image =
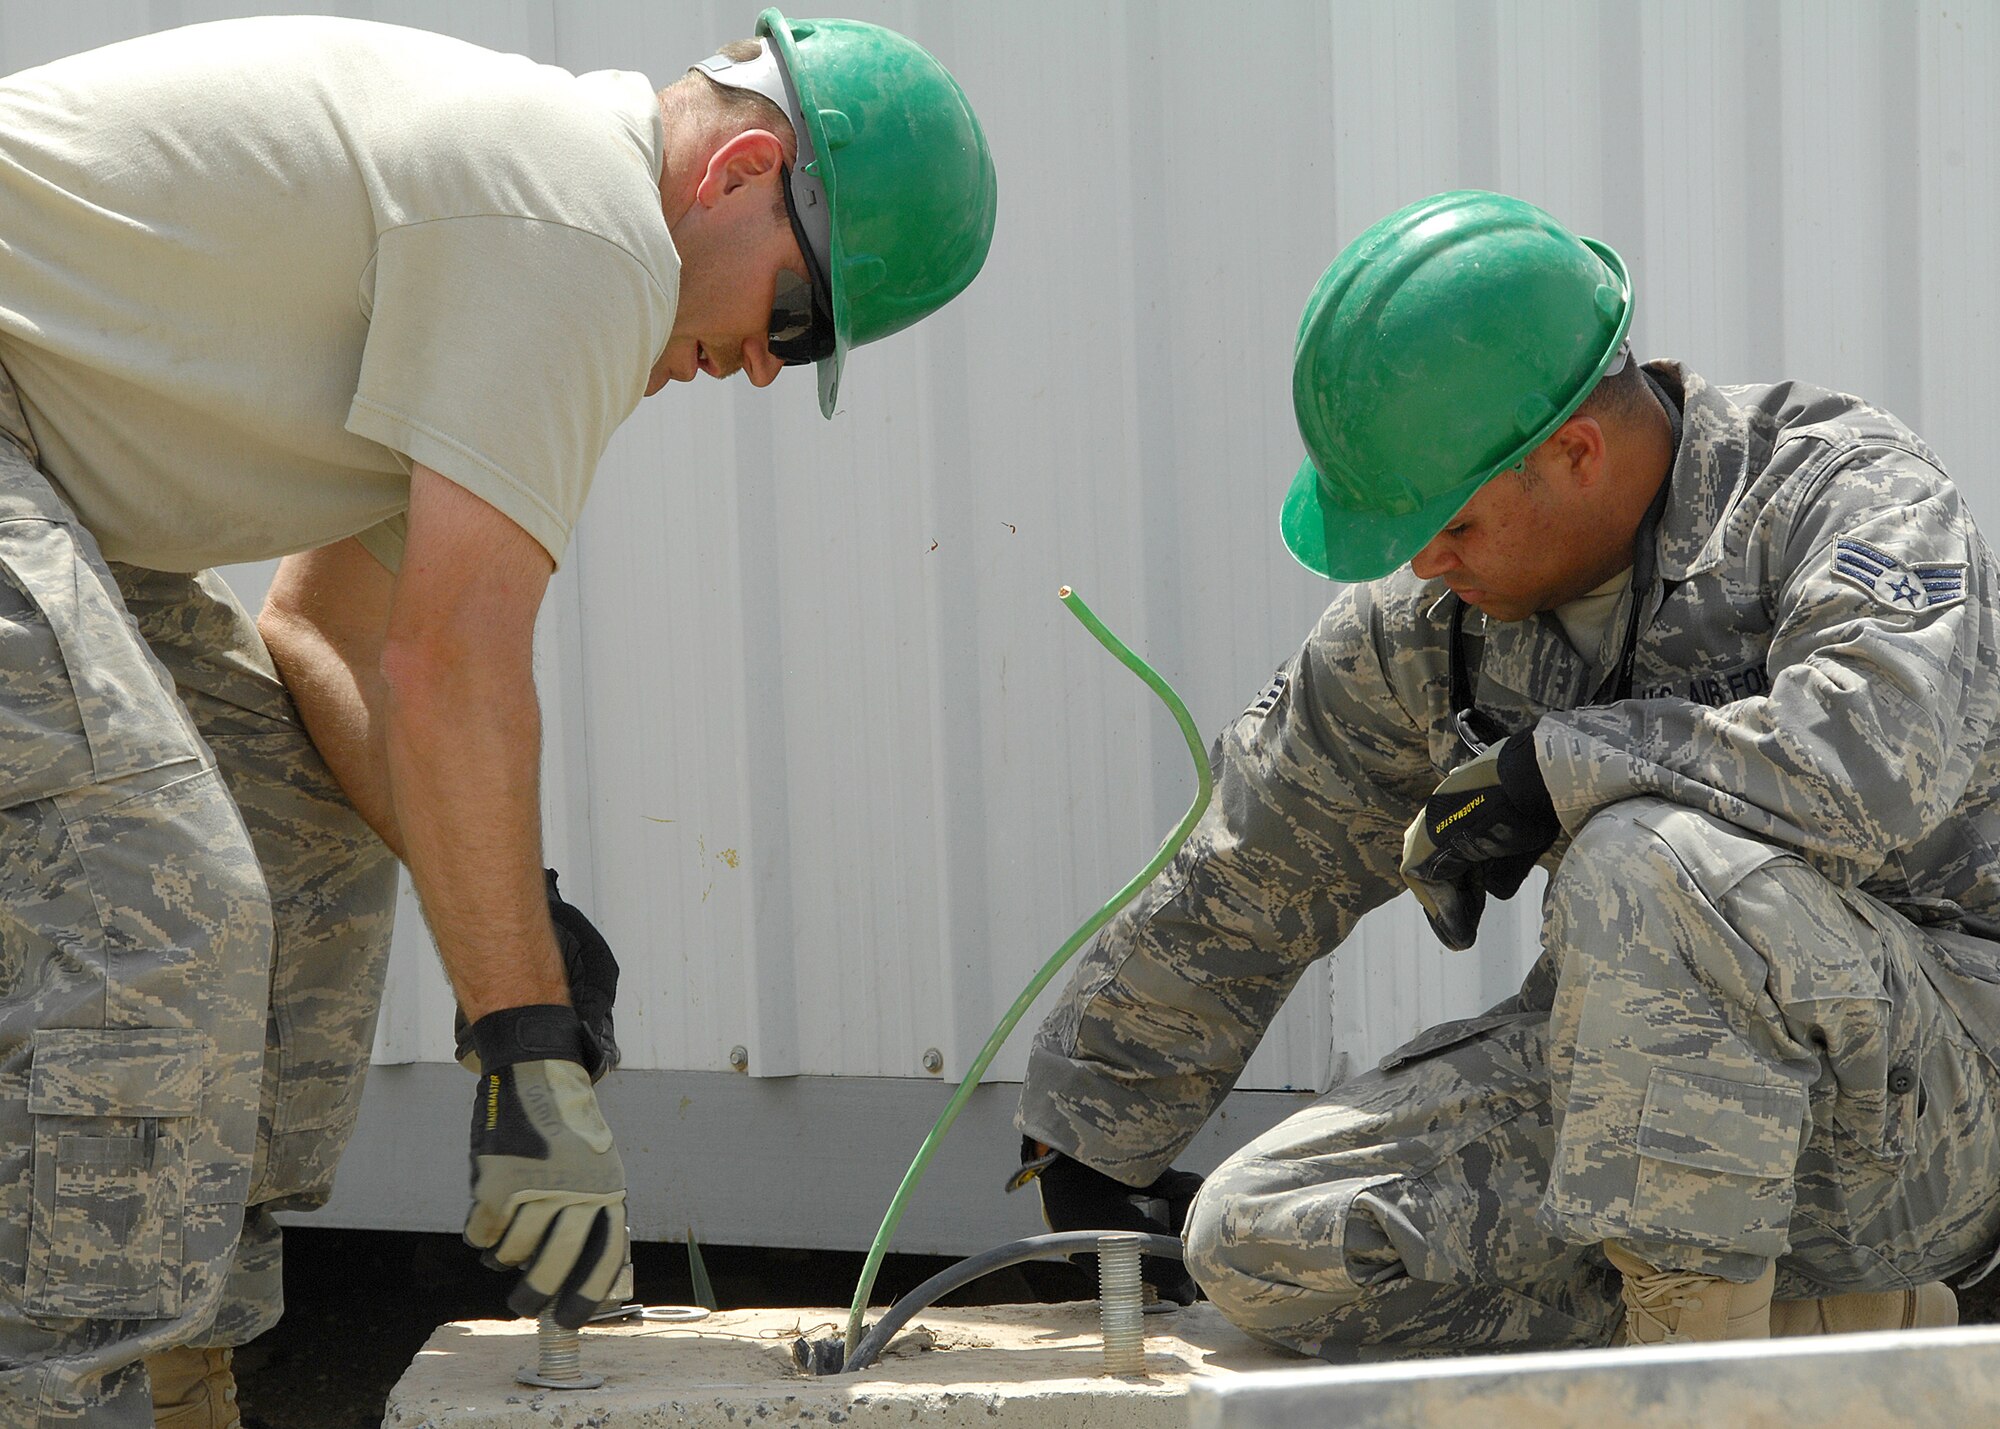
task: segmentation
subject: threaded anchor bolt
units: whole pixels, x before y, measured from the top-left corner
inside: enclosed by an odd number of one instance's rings
[[[537,1327],[537,1362],[533,1369],[523,1368],[517,1372],[517,1382],[525,1385],[561,1389],[589,1389],[601,1386],[604,1381],[601,1375],[587,1374],[581,1370],[581,1336],[578,1330],[568,1329],[557,1323],[551,1309],[544,1308],[539,1317]]]
[[[1116,1234],[1099,1237],[1097,1244],[1100,1290],[1099,1310],[1106,1374],[1118,1376],[1145,1375],[1140,1239],[1136,1235]]]

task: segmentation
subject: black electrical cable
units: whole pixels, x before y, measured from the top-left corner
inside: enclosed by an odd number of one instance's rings
[[[842,1342],[837,1337],[811,1343],[801,1338],[794,1345],[794,1359],[801,1367],[819,1375],[861,1371],[873,1364],[891,1339],[912,1318],[941,1297],[989,1273],[1031,1260],[1095,1250],[1104,1236],[1135,1234],[1116,1230],[1086,1230],[1039,1235],[1009,1242],[954,1263],[896,1301],[878,1322],[867,1330],[844,1365],[841,1361]],[[1142,1254],[1180,1261],[1183,1257],[1182,1244],[1176,1237],[1157,1234],[1137,1234]]]

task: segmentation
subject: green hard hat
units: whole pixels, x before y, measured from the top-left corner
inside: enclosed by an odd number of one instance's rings
[[[774,7],[761,12],[756,33],[776,47],[789,83],[786,108],[800,143],[800,162],[788,197],[805,220],[802,231],[816,290],[830,311],[834,332],[833,350],[817,364],[822,414],[832,417],[847,351],[901,330],[941,307],[973,281],[989,250],[996,214],[995,170],[983,131],[958,83],[932,55],[908,39],[881,26],[843,19],[788,20]],[[816,225],[805,208],[815,184],[824,190],[823,219]]]
[[[1370,580],[1389,573],[1418,553],[1489,479],[1518,466],[1576,410],[1618,356],[1633,317],[1630,284],[1622,260],[1609,246],[1571,234],[1544,211],[1519,199],[1480,190],[1436,194],[1375,224],[1345,249],[1321,277],[1304,310],[1294,350],[1294,411],[1308,454],[1291,485],[1280,520],[1284,541],[1301,565],[1339,581]]]

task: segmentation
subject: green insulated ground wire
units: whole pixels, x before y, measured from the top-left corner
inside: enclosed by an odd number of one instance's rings
[[[969,1067],[967,1073],[919,1149],[888,1208],[861,1273],[846,1325],[844,1355],[852,1357],[862,1337],[864,1313],[882,1260],[907,1203],[939,1145],[1008,1036],[1049,981],[1071,956],[1159,872],[1185,841],[1211,800],[1212,782],[1206,754],[1194,722],[1178,695],[1147,663],[1125,646],[1069,587],[1063,587],[1058,596],[1088,631],[1159,696],[1176,719],[1197,769],[1198,791],[1188,811],[1149,863],[1091,917],[1051,957],[1016,998]]]

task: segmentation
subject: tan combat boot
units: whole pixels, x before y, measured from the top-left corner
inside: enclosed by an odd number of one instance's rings
[[[1774,1302],[1771,1311],[1771,1333],[1775,1337],[1954,1326],[1960,1321],[1954,1293],[1941,1282],[1929,1282],[1906,1290],[1870,1293],[1856,1292],[1815,1299]]]
[[[156,1429],[242,1429],[237,1403],[237,1388],[231,1368],[232,1350],[177,1347],[146,1358],[146,1365],[151,1379]]]
[[[1759,1279],[1745,1284],[1699,1273],[1657,1269],[1616,1243],[1607,1241],[1602,1248],[1623,1279],[1624,1322],[1614,1343],[1630,1345],[1768,1338],[1771,1334],[1771,1299],[1775,1276],[1775,1263],[1768,1264]]]

